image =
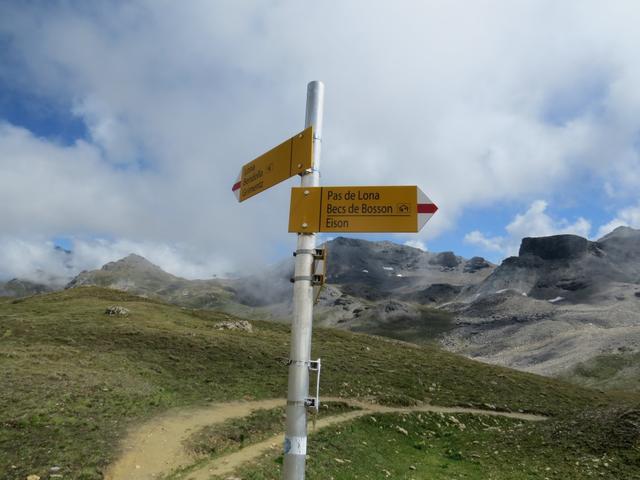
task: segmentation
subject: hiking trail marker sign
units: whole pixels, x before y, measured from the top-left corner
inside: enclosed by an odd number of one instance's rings
[[[437,206],[416,186],[352,186],[326,187],[292,187],[289,226],[289,232],[301,233],[322,232],[344,233],[353,232],[395,232],[414,233],[420,231],[437,210]]]
[[[304,480],[307,448],[307,409],[319,409],[320,359],[311,360],[314,290],[324,282],[326,265],[326,250],[316,248],[316,232],[418,232],[438,209],[417,186],[370,186],[320,187],[320,169],[324,100],[324,84],[318,80],[307,84],[307,98],[304,130],[243,166],[232,188],[238,201],[242,202],[295,175],[301,175],[301,188],[292,188],[291,197],[289,232],[297,233],[293,282],[293,308],[290,351],[283,466],[282,473],[284,480]],[[315,398],[309,395],[309,371],[317,372]]]
[[[239,203],[293,176],[305,173],[313,168],[312,152],[313,130],[311,126],[243,166],[232,189]]]

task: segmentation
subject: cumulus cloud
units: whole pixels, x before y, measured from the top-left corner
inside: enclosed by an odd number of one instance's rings
[[[581,217],[572,223],[565,219],[555,219],[546,212],[548,205],[544,200],[536,200],[525,213],[519,214],[505,227],[506,235],[502,236],[487,236],[476,230],[465,235],[465,241],[470,244],[478,246],[488,251],[498,252],[506,256],[517,255],[521,239],[525,237],[535,237],[562,234],[573,234],[588,237],[592,226],[589,221]]]
[[[570,233],[586,237],[588,237],[591,226],[590,222],[580,216],[573,224],[565,219],[556,220],[546,213],[548,203],[542,200],[536,200],[524,214],[517,214],[513,221],[505,229],[510,236],[521,238],[527,236],[545,236],[566,233]]]
[[[139,178],[110,169],[101,159],[98,149],[93,145],[81,140],[70,146],[64,146],[33,136],[29,131],[0,122],[0,218],[4,234],[30,235],[35,234],[52,235],[59,232],[84,230],[96,232],[104,232],[117,228],[121,234],[134,231],[148,213],[145,203],[145,189]]]
[[[15,239],[63,234],[171,246],[209,265],[265,263],[296,240],[287,233],[288,188],[295,179],[238,206],[229,190],[241,165],[302,128],[306,83],[316,78],[327,84],[322,168],[324,184],[417,184],[441,207],[419,240],[427,241],[452,227],[466,206],[542,197],[560,189],[580,188],[575,179],[594,171],[619,195],[632,195],[640,185],[637,133],[640,129],[640,62],[637,55],[640,33],[635,23],[640,8],[636,2],[479,1],[475,2],[319,2],[308,4],[290,1],[261,5],[250,2],[164,2],[145,0],[138,2],[56,2],[45,5],[28,2],[3,3],[0,13],[1,53],[0,88],[31,94],[55,103],[87,126],[87,138],[63,145],[6,123],[0,129],[0,218],[4,234]]]

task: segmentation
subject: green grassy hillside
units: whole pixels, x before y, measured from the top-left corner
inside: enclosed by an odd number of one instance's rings
[[[456,479],[479,480],[582,480],[593,479],[630,480],[640,478],[639,434],[626,429],[640,419],[638,412],[631,418],[621,409],[585,412],[570,419],[541,422],[524,422],[514,419],[463,414],[449,415],[422,413],[395,415],[386,414],[363,417],[349,424],[331,427],[311,436],[307,480],[398,479],[449,480]],[[282,456],[265,459],[241,469],[240,478],[247,480],[275,480],[280,478]]]
[[[216,330],[216,323],[231,318],[226,314],[185,309],[107,289],[91,288],[76,289],[18,300],[0,299],[0,471],[6,479],[23,479],[31,473],[45,477],[52,467],[60,466],[64,478],[97,479],[117,454],[118,443],[128,427],[171,407],[247,398],[285,397],[289,333],[287,325],[253,321],[253,332]],[[313,357],[323,357],[322,395],[369,398],[388,404],[411,404],[416,402],[542,413],[558,417],[558,422],[570,422],[578,412],[604,411],[624,402],[636,402],[635,396],[622,399],[545,378],[479,363],[427,346],[418,347],[373,337],[334,330],[315,329]],[[105,307],[116,304],[131,310],[128,316],[105,316]],[[639,446],[613,445],[616,452]]]
[[[599,388],[609,390],[624,390],[640,392],[640,353],[621,352],[614,354],[600,355],[579,364],[569,372],[562,377],[565,380],[570,381],[583,386],[594,388]]]

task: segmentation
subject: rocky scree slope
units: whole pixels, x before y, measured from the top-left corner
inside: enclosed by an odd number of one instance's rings
[[[381,328],[391,331],[398,321],[413,330],[415,326],[431,329],[426,317],[432,308],[455,299],[463,292],[484,280],[496,266],[479,257],[466,259],[451,252],[434,253],[389,242],[374,242],[363,240],[339,237],[326,243],[328,258],[326,277],[327,283],[320,293],[316,310],[316,322],[321,325],[374,333],[384,333]],[[292,312],[290,279],[293,275],[293,259],[288,259],[257,275],[238,279],[231,282],[234,298],[239,303],[268,310],[274,318],[289,318]],[[420,342],[423,338],[420,331],[401,336],[401,339]],[[425,335],[429,338],[434,337],[432,332]]]
[[[480,293],[489,293],[504,289],[514,289],[535,298],[550,300],[560,297],[565,301],[573,303],[599,303],[602,299],[602,294],[607,292],[613,283],[630,284],[640,284],[640,231],[625,227],[620,227],[595,243],[576,235],[561,235],[537,238],[523,238],[518,257],[508,257],[476,291]]]
[[[445,337],[443,343],[447,348],[481,360],[549,375],[567,374],[578,365],[600,355],[640,352],[640,231],[625,227],[620,227],[596,242],[573,235],[564,235],[523,239],[518,256],[508,258],[480,284],[462,293],[456,301],[444,307],[456,315],[455,326]]]

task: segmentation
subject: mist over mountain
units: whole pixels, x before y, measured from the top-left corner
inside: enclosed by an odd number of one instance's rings
[[[452,285],[455,290],[479,283],[491,273],[496,266],[479,257],[468,260],[458,256],[452,252],[432,253],[415,248],[386,241],[378,242],[349,238],[339,237],[322,245],[328,249],[328,259],[326,277],[328,286],[339,286],[341,292],[346,295],[372,301],[401,297],[420,296],[422,292],[440,284]],[[291,257],[256,275],[240,278],[232,282],[240,302],[261,306],[291,301],[291,290],[290,279],[293,275],[294,261]],[[428,302],[434,302],[435,298],[424,298]],[[435,288],[432,296],[439,297]]]
[[[17,297],[24,297],[54,291],[54,289],[51,285],[14,278],[6,282],[0,282],[0,296]]]

